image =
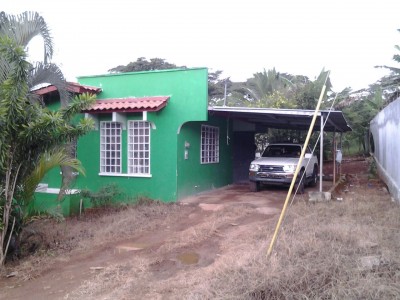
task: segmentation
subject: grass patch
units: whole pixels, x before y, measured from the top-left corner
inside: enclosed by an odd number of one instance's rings
[[[81,191],[81,197],[89,199],[92,206],[95,207],[109,207],[113,205],[115,200],[115,198],[119,197],[122,193],[120,189],[117,184],[113,183],[104,186],[101,188],[96,192],[86,189],[85,189]]]
[[[366,198],[361,197],[342,203],[335,202],[314,204],[298,203],[291,208],[283,228],[280,233],[277,244],[270,259],[266,257],[266,247],[262,240],[254,240],[254,246],[242,257],[225,261],[225,266],[204,284],[208,289],[200,288],[191,294],[191,298],[204,299],[208,298],[217,299],[397,299],[400,295],[400,258],[398,254],[400,247],[400,237],[398,231],[400,227],[400,207],[381,197],[371,196]],[[363,266],[362,259],[366,257],[378,257],[381,262],[371,267]],[[264,236],[271,236],[270,228],[264,232]]]

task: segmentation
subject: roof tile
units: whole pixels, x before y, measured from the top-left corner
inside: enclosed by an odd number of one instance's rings
[[[94,113],[120,112],[131,112],[154,111],[158,111],[167,105],[167,103],[170,97],[168,96],[157,96],[153,97],[127,98],[118,98],[112,99],[96,100],[95,104],[90,108],[83,111],[83,112]]]
[[[67,82],[66,89],[68,91],[74,93],[80,94],[84,93],[97,94],[101,92],[101,88],[91,86],[83,85],[73,82]],[[33,93],[37,94],[38,95],[43,95],[48,94],[54,92],[58,90],[56,86],[52,85],[42,85],[35,88],[34,87]]]

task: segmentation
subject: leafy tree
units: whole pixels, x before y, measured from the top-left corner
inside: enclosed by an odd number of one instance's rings
[[[250,96],[253,101],[257,102],[261,102],[265,99],[270,95],[276,92],[281,92],[284,90],[289,89],[293,85],[291,81],[284,76],[283,76],[273,68],[274,69],[266,71],[264,68],[263,72],[259,72],[255,73],[253,77],[247,80],[246,85]]]
[[[159,70],[174,69],[184,69],[188,67],[184,66],[178,66],[172,63],[167,62],[165,59],[157,58],[152,58],[148,60],[144,57],[139,57],[136,61],[128,63],[127,65],[120,65],[116,67],[107,70],[111,73],[122,73],[129,72],[150,71]],[[222,71],[218,70],[214,72],[209,72],[208,77],[208,95],[210,104],[216,104],[221,102],[224,97],[225,91],[225,83],[227,83],[227,87],[228,93],[232,83],[229,78],[223,79],[220,78]]]
[[[274,69],[266,71],[264,68],[264,72],[255,73],[253,77],[247,80],[244,87],[248,93],[243,96],[241,100],[236,102],[241,106],[272,108],[299,109],[314,109],[316,105],[327,76],[327,73],[324,69],[314,81],[309,80],[306,76],[298,75],[293,75],[285,73],[279,73]],[[305,139],[305,135],[303,131],[295,130],[285,130],[271,129],[267,132],[257,136],[258,141],[286,141],[301,141]],[[327,94],[331,87],[329,79],[326,83],[327,88],[324,97],[327,98]]]
[[[230,83],[227,87],[227,95],[226,100],[225,102],[227,106],[247,106],[251,105],[249,103],[251,98],[249,94],[249,92],[246,86],[246,82],[230,82]],[[222,99],[221,99],[215,104],[218,105],[222,105],[223,103]]]
[[[83,118],[77,123],[72,122],[72,118],[78,113],[93,103],[94,97],[87,95],[76,97],[70,103],[70,97],[64,88],[66,84],[61,71],[56,65],[46,62],[51,58],[52,50],[47,28],[43,19],[36,13],[27,12],[17,16],[8,15],[2,12],[0,16],[0,141],[0,210],[2,214],[0,218],[0,266],[4,263],[10,233],[10,217],[17,205],[21,205],[28,201],[28,183],[36,167],[40,166],[40,162],[44,155],[53,152],[54,148],[82,135],[92,128],[92,122]],[[55,85],[59,90],[62,104],[62,108],[55,112],[49,111],[32,91],[32,87],[44,82]],[[41,35],[45,42],[45,62],[32,65],[26,59],[24,48],[34,35]],[[72,166],[77,166],[76,161],[70,161]],[[13,219],[11,228],[15,225]]]
[[[222,71],[218,70],[214,72],[209,72],[208,77],[208,92],[209,104],[215,106],[245,106],[250,98],[248,89],[245,82],[235,82],[231,81],[230,77],[224,78],[220,78]]]
[[[136,60],[136,61],[128,63],[127,65],[120,65],[118,66],[108,70],[109,72],[114,73],[119,73],[134,72],[145,71],[162,70],[169,69],[186,68],[186,66],[178,66],[174,64],[168,62],[167,63],[165,59],[157,58],[152,58],[148,61],[145,57],[141,57]]]
[[[310,80],[305,76],[299,75],[293,75],[285,73],[278,73],[275,68],[271,70],[255,73],[253,77],[248,79],[245,84],[245,88],[248,92],[243,99],[242,105],[256,107],[283,108],[288,108],[311,109],[315,108],[318,99],[320,95],[321,90],[326,78],[327,72],[323,70],[321,72],[314,82]],[[331,87],[330,81],[328,79],[326,96]]]
[[[296,104],[292,99],[285,97],[283,93],[280,91],[274,91],[273,93],[266,95],[262,98],[258,100],[252,100],[249,104],[250,107],[267,108],[280,108],[291,109],[296,108]]]
[[[342,96],[339,102],[335,107],[338,109],[342,109],[348,118],[353,130],[352,132],[346,134],[342,145],[349,151],[351,146],[355,145],[359,147],[359,152],[368,153],[368,143],[369,145],[368,132],[370,122],[374,116],[388,104],[396,99],[400,96],[400,68],[383,65],[378,67],[387,69],[391,71],[391,74],[383,77],[377,82],[371,85],[367,88],[356,91],[352,91],[348,88],[342,92]],[[400,63],[400,54],[393,54],[393,59],[395,62]],[[396,44],[395,49],[400,52],[400,46]]]
[[[381,88],[388,94],[388,102],[390,102],[396,99],[400,96],[400,68],[391,66],[384,65],[382,66],[376,66],[381,68],[385,68],[391,71],[391,74],[382,78],[381,79],[378,83]],[[399,52],[393,55],[393,59],[396,63],[400,63],[400,49],[400,45],[395,45],[395,49]],[[400,32],[400,28],[396,31]]]
[[[362,151],[364,153],[368,153],[368,134],[370,121],[374,118],[377,113],[384,108],[385,102],[382,96],[382,90],[378,89],[373,93],[369,94],[361,99],[353,102],[348,106],[343,108],[343,111],[348,118],[351,125],[353,131],[347,134],[347,147],[350,148],[350,141],[359,145],[359,151]]]
[[[297,85],[295,96],[295,100],[297,104],[296,107],[300,109],[313,109],[316,107],[324,82],[326,85],[325,93],[323,96],[325,101],[326,100],[328,92],[330,92],[332,85],[329,78],[326,82],[327,71],[323,69],[315,80],[313,81],[308,80]]]
[[[232,85],[230,78],[221,79],[220,77],[222,73],[221,69],[214,72],[209,72],[208,77],[208,95],[209,103],[212,105],[222,105],[225,95],[225,87],[228,94]]]

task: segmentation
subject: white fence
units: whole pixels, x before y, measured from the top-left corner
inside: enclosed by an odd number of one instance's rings
[[[373,139],[373,145],[371,145],[377,166],[379,176],[387,185],[392,196],[397,202],[400,202],[400,97],[397,100],[391,103],[379,113],[375,117],[370,123],[370,129]]]

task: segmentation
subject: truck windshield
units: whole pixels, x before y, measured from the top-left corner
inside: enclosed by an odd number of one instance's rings
[[[297,145],[271,145],[273,146],[268,146],[263,153],[262,157],[287,157],[296,158],[300,157],[301,151],[301,147]]]

